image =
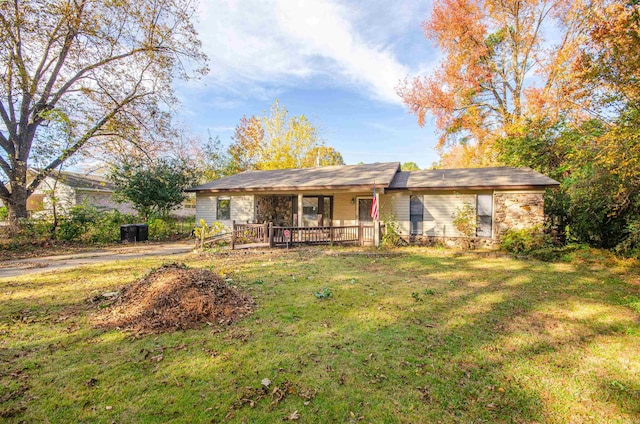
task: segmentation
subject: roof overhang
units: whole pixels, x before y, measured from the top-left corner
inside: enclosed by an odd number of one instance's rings
[[[471,190],[469,191],[492,190],[542,190],[559,186],[559,183],[554,185],[485,185],[463,186],[428,187],[423,187],[417,186],[407,187],[387,188],[387,191],[458,191]]]
[[[205,193],[219,193],[242,192],[260,193],[261,192],[308,192],[326,190],[332,190],[344,192],[359,192],[367,190],[371,191],[374,187],[374,184],[368,184],[364,185],[352,185],[348,186],[342,185],[330,185],[308,186],[294,186],[272,187],[230,188],[206,189],[187,189],[186,192]],[[381,191],[388,190],[388,185],[375,184],[376,189],[380,189]]]

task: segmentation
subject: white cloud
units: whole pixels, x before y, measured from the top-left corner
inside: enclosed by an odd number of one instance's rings
[[[327,0],[285,0],[271,1],[249,0],[202,0],[199,30],[204,49],[210,58],[211,73],[208,82],[241,95],[261,97],[273,94],[275,87],[299,86],[300,81],[320,81],[325,84],[349,85],[356,90],[362,90],[371,97],[385,102],[399,104],[400,100],[394,91],[399,80],[412,72],[399,62],[391,49],[392,43],[377,39],[375,44],[358,32],[357,23],[363,17],[362,5],[358,1],[352,7]],[[382,23],[386,17],[381,16]]]

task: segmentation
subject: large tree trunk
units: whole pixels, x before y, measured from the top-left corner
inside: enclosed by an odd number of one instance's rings
[[[26,188],[24,185],[17,184],[13,184],[12,187],[11,197],[5,201],[7,207],[8,213],[8,218],[10,222],[14,222],[21,218],[26,218],[28,214],[27,211],[27,202],[28,196]]]

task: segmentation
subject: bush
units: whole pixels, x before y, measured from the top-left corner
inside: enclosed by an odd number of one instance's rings
[[[99,212],[94,206],[78,205],[72,208],[69,212],[69,215],[61,220],[57,234],[57,238],[67,241],[71,241],[78,240],[87,236],[90,225],[96,222]]]
[[[0,221],[4,221],[5,220],[8,218],[8,210],[6,206],[2,206],[1,208],[0,206]]]
[[[640,259],[640,219],[636,219],[627,225],[626,232],[626,236],[622,242],[615,247],[614,252],[622,256],[636,258]]]
[[[190,236],[195,224],[195,218],[188,218],[183,220],[164,217],[153,216],[148,220],[149,230],[149,238],[152,240],[159,240],[176,239],[187,236]]]
[[[500,248],[505,251],[516,254],[528,254],[534,251],[546,248],[552,247],[552,244],[550,236],[544,233],[539,225],[531,228],[521,229],[513,229],[509,230],[502,235],[500,239]]]
[[[400,230],[399,225],[395,217],[390,216],[385,218],[385,230],[381,237],[381,246],[385,248],[397,247],[406,243],[402,238],[400,234]]]

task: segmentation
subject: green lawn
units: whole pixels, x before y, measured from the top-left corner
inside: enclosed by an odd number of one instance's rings
[[[136,338],[124,332],[94,329],[91,318],[98,308],[87,300],[98,294],[116,289],[164,263],[157,258],[0,280],[0,418],[9,422],[280,422],[291,418],[301,422],[402,422],[523,423],[640,422],[640,273],[635,264],[583,249],[555,264],[483,254],[457,254],[451,251],[410,248],[389,252],[326,248],[180,257],[190,267],[207,267],[232,279],[234,284],[251,292],[258,304],[254,315],[226,328],[207,327],[197,330]],[[320,300],[313,294],[327,287],[332,296]],[[261,385],[264,378],[272,381],[268,388]]]

